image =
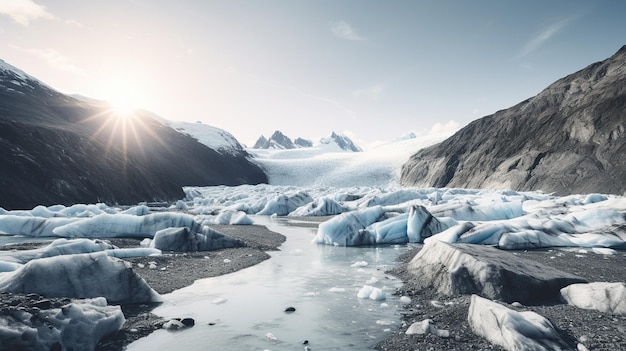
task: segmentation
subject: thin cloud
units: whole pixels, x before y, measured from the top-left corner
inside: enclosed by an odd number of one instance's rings
[[[460,127],[460,124],[453,120],[451,120],[444,124],[438,123],[437,123],[432,126],[428,134],[428,135],[433,136],[450,135],[457,131]]]
[[[555,23],[551,25],[538,34],[530,40],[527,43],[520,52],[517,57],[521,58],[526,56],[533,52],[564,28],[574,18],[566,18]]]
[[[348,40],[359,41],[364,41],[368,39],[358,34],[356,30],[348,23],[344,21],[338,21],[331,24],[331,29],[334,35],[340,38]]]
[[[356,99],[365,98],[375,101],[379,99],[383,96],[384,90],[384,86],[380,84],[378,84],[371,87],[362,89],[358,89],[352,92],[352,96]]]
[[[11,17],[15,22],[25,26],[28,26],[31,21],[42,19],[53,19],[56,17],[48,11],[45,6],[40,5],[31,0],[0,0],[0,13]]]
[[[68,25],[74,26],[79,28],[83,27],[83,24],[75,20],[69,19],[67,20],[65,20],[64,23]]]
[[[78,75],[84,75],[84,71],[82,68],[72,64],[70,59],[61,53],[53,49],[24,48],[14,45],[10,45],[10,47],[16,50],[32,54],[36,56],[44,61],[50,66],[54,68],[66,71]]]

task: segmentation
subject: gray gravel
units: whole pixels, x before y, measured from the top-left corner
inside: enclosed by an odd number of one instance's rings
[[[398,265],[389,272],[406,282],[396,294],[411,296],[412,302],[405,306],[402,319],[402,325],[393,335],[376,346],[377,350],[501,350],[501,348],[490,344],[484,339],[473,334],[467,321],[467,314],[469,306],[469,296],[457,296],[449,297],[440,295],[432,291],[419,291],[411,281],[411,277],[407,272],[406,267],[411,258],[421,249],[422,245],[418,245],[413,249],[400,256]],[[549,319],[571,345],[574,350],[579,342],[591,350],[626,350],[626,316],[619,316],[593,311],[580,309],[563,304],[558,300],[542,306],[525,306],[516,310],[531,310]],[[521,257],[539,262],[575,274],[592,281],[601,281],[622,282],[626,281],[626,252],[621,252],[615,255],[601,255],[593,253],[582,253],[557,250],[536,250],[532,251],[510,251]],[[433,335],[405,335],[408,325],[428,318],[432,319],[438,329],[450,330],[450,337],[444,338]],[[437,301],[445,307],[435,307],[430,301]],[[510,308],[516,308],[506,304]]]

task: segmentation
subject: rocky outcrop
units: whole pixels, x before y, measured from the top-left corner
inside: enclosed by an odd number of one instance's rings
[[[298,137],[294,140],[294,144],[300,147],[312,147],[313,145],[312,141]]]
[[[422,249],[408,264],[408,272],[414,276],[418,287],[422,289],[433,288],[444,295],[475,294],[491,299],[496,299],[511,303],[516,301],[525,304],[537,304],[545,301],[558,300],[560,296],[560,289],[570,284],[586,282],[581,278],[532,261],[525,260],[514,255],[489,246],[466,244],[451,244],[431,239],[425,245]]]
[[[626,140],[624,136],[626,129],[626,45],[615,54],[604,61],[592,64],[580,71],[559,80],[537,95],[510,108],[472,122],[445,141],[414,154],[402,168],[401,183],[407,186],[432,187],[493,188],[519,190],[541,190],[558,194],[587,193],[592,192],[622,194],[626,191]]]
[[[12,66],[0,61],[0,150],[0,206],[9,209],[29,209],[41,205],[105,202],[121,204],[135,204],[141,201],[163,201],[184,198],[182,186],[230,185],[266,183],[268,178],[261,169],[242,155],[222,154],[200,143],[189,135],[181,134],[157,120],[148,112],[138,111],[130,117],[117,115],[106,103],[64,95]]]
[[[276,130],[268,140],[262,134],[259,138],[254,145],[253,148],[258,149],[293,149],[297,147],[290,138],[285,135],[280,131]]]

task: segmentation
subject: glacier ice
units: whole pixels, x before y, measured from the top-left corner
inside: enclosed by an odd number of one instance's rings
[[[620,282],[613,283],[607,282],[595,282],[586,284],[573,284],[561,289],[561,297],[569,304],[580,308],[597,310],[602,312],[621,315],[626,315],[626,283]]]
[[[501,346],[507,350],[568,350],[573,348],[564,341],[550,321],[537,313],[529,311],[518,312],[492,301],[472,294],[468,315],[468,322],[473,331],[493,343]]]
[[[0,291],[4,291],[16,293],[35,293],[49,297],[61,297],[84,298],[104,297],[111,303],[143,303],[160,301],[160,296],[140,277],[132,269],[130,263],[108,256],[106,252],[97,252],[84,254],[65,255],[36,259],[31,261],[12,272],[0,276]]]
[[[37,312],[20,311],[0,315],[0,348],[8,350],[53,350],[54,346],[59,344],[63,350],[94,350],[97,344],[103,337],[116,332],[123,327],[125,319],[120,306],[108,306],[105,298],[100,297],[91,299],[75,300],[61,308],[44,309]],[[37,313],[36,317],[33,313]]]

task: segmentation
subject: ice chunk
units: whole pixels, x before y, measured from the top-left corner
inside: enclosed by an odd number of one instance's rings
[[[382,289],[378,288],[368,285],[364,285],[359,291],[357,295],[359,298],[366,299],[376,300],[381,301],[386,299],[386,295],[384,291]]]
[[[267,202],[265,206],[261,211],[256,214],[260,215],[270,215],[275,214],[281,216],[287,215],[298,208],[314,200],[305,191],[298,191],[296,192],[290,192],[282,194],[277,194],[274,198]]]
[[[232,210],[222,210],[219,215],[211,221],[215,224],[220,224],[243,225],[249,225],[253,224],[253,220],[249,218],[245,212]]]
[[[433,288],[443,294],[449,295],[464,294],[475,294],[508,302],[537,303],[547,300],[558,298],[561,288],[573,283],[586,282],[582,278],[538,263],[534,261],[523,259],[506,251],[487,246],[466,244],[451,244],[429,239],[424,246],[408,264],[408,271],[414,278],[415,283],[420,289]]]
[[[141,237],[139,238],[152,237],[159,230],[172,227],[186,227],[195,232],[202,232],[200,223],[196,222],[192,216],[186,214],[178,213],[165,212],[163,213],[156,213],[143,216],[136,216],[125,214],[101,214],[91,218],[82,219],[56,228],[53,231],[54,235],[64,237]]]
[[[473,294],[468,313],[468,322],[473,331],[493,343],[501,346],[507,350],[566,350],[574,348],[564,341],[549,320],[536,313],[530,311],[518,312],[510,309],[497,303]]]
[[[327,196],[322,196],[316,200],[300,207],[299,207],[288,215],[291,216],[324,216],[340,214],[344,212],[345,208],[331,197]]]
[[[626,283],[593,282],[588,284],[573,284],[561,289],[561,297],[569,304],[580,308],[596,310],[607,313],[626,315]]]
[[[314,243],[327,244],[331,245],[336,244],[344,246],[354,246],[372,244],[376,243],[375,237],[363,229],[377,221],[383,216],[384,210],[380,205],[362,210],[344,213],[320,224],[316,236],[313,240]]]
[[[188,251],[202,251],[215,250],[225,248],[230,248],[243,246],[243,242],[218,232],[211,229],[205,229],[205,233],[195,233],[185,226],[178,228],[168,228],[160,230],[154,235],[154,239],[150,242],[150,247],[165,251],[177,251],[181,252]]]
[[[0,345],[2,349],[21,350],[51,350],[55,344],[60,345],[63,350],[94,350],[100,339],[119,330],[123,326],[125,319],[120,306],[107,306],[106,298],[99,298],[80,300],[75,300],[59,309],[40,310],[37,316],[25,311],[0,315]],[[45,319],[45,323],[37,322]]]
[[[6,291],[16,293],[37,293],[43,296],[81,298],[105,297],[109,301],[115,303],[143,303],[160,301],[160,296],[140,277],[132,269],[130,263],[109,256],[104,252],[58,256],[33,260],[15,271],[0,277],[0,291]]]

